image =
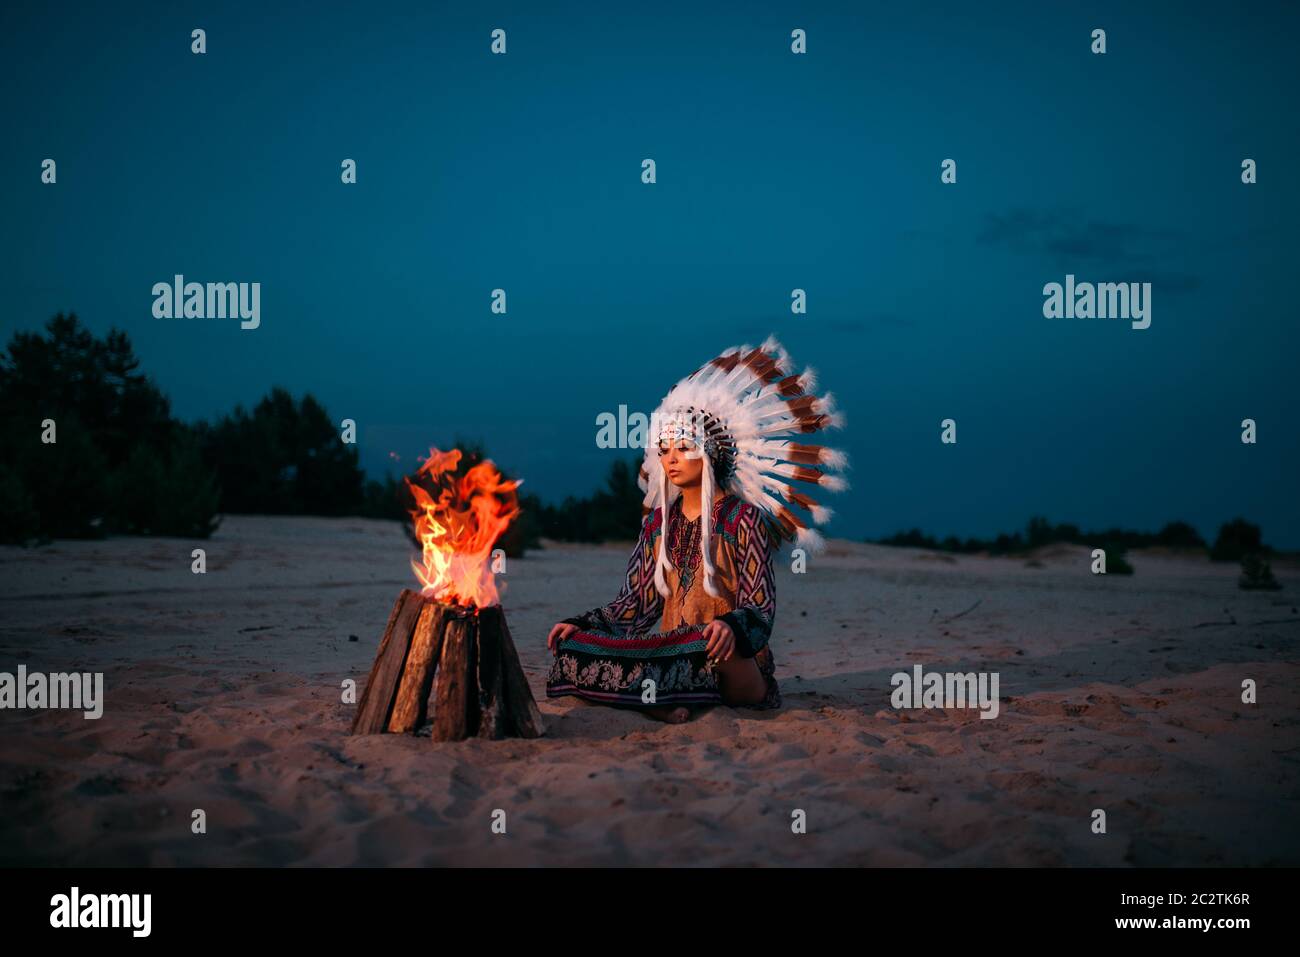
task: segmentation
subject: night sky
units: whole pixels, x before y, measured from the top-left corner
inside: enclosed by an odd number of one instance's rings
[[[915,526],[933,534],[986,535],[1023,528],[1028,517],[1150,530],[1183,518],[1208,538],[1237,514],[1260,524],[1270,545],[1300,548],[1296,295],[1299,127],[1295,119],[1297,5],[870,3],[498,4],[163,3],[81,5],[7,2],[0,17],[2,339],[72,310],[96,333],[122,327],[182,419],[207,418],[256,401],[273,385],[318,396],[335,420],[356,419],[363,464],[372,475],[458,437],[484,440],[493,457],[546,499],[592,492],[619,451],[596,447],[596,415],[624,406],[649,413],[673,382],[725,348],[777,334],[800,364],[813,365],[846,412],[851,492],[827,499],[838,511],[829,535],[871,538]],[[156,320],[151,287],[179,273],[196,282],[261,282],[261,328],[244,332],[234,320]],[[1152,282],[1152,325],[1043,317],[1043,285],[1076,280]],[[940,420],[957,420],[958,444],[940,444]],[[790,313],[793,288],[808,290],[808,315]],[[808,54],[791,54],[790,31],[807,30]],[[1258,445],[1241,443],[1241,420],[1258,421]],[[57,185],[40,183],[41,160],[57,160]],[[344,158],[358,161],[357,185],[339,182]],[[505,57],[488,49],[495,27],[508,31]],[[506,289],[508,314],[491,314],[490,292]],[[207,30],[207,54],[190,53],[193,28]],[[945,158],[957,160],[957,184],[939,182]],[[1241,183],[1241,161],[1257,161],[1258,183]],[[658,183],[640,182],[644,158],[656,160]],[[1089,51],[1096,27],[1107,30],[1107,53]]]

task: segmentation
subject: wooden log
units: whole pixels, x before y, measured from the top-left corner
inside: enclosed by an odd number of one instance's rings
[[[504,683],[504,703],[511,727],[507,729],[506,734],[527,738],[541,737],[545,732],[544,723],[524,673],[504,615],[501,613],[501,658]]]
[[[427,706],[443,641],[443,623],[449,612],[449,606],[426,600],[414,629],[387,730],[393,733],[413,732],[424,725],[427,714]]]
[[[477,634],[477,681],[479,724],[476,736],[494,740],[501,739],[511,733],[510,722],[504,699],[504,681],[502,650],[503,642],[504,617],[500,606],[490,606],[479,610]]]
[[[476,736],[494,740],[510,736],[537,737],[545,733],[543,721],[524,674],[501,606],[491,606],[477,610],[427,601],[410,589],[401,592],[392,610],[352,726],[353,734],[415,732],[431,717],[431,737],[438,741],[454,741]]]
[[[434,684],[433,706],[432,739],[436,741],[457,741],[465,739],[476,732],[478,723],[476,676],[475,669],[477,630],[477,615],[452,613],[445,619],[443,644]]]
[[[381,643],[360,701],[352,727],[352,734],[368,734],[381,733],[387,725],[414,629],[425,603],[419,593],[405,588],[398,597],[392,610]]]

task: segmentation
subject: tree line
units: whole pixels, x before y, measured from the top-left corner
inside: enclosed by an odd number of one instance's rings
[[[207,539],[218,527],[223,514],[361,516],[408,521],[413,502],[407,485],[398,478],[366,479],[356,446],[344,442],[325,407],[309,393],[297,399],[277,386],[249,410],[241,406],[211,422],[186,423],[173,416],[169,400],[142,370],[126,334],[115,329],[98,339],[72,314],[59,313],[39,332],[15,332],[0,359],[0,541],[12,544],[131,533]],[[541,536],[578,541],[635,538],[641,522],[635,463],[614,462],[602,490],[552,506],[529,494],[519,496],[522,513],[499,543],[512,556],[539,545]],[[463,442],[462,472],[487,456],[481,443]]]
[[[0,359],[0,540],[9,544],[132,533],[206,539],[227,513],[372,517],[402,521],[410,532],[409,513],[414,504],[406,484],[398,478],[366,479],[356,446],[344,443],[327,410],[310,394],[297,398],[275,387],[250,410],[240,406],[212,422],[185,423],[172,416],[169,400],[141,369],[126,334],[116,329],[97,339],[71,314],[57,314],[41,333],[15,332]],[[1100,547],[1121,559],[1126,549],[1158,546],[1207,550],[1214,561],[1239,561],[1245,556],[1271,554],[1258,527],[1240,517],[1224,524],[1210,547],[1187,522],[1172,522],[1154,534],[1116,528],[1090,532],[1034,516],[1024,530],[984,539],[934,538],[914,528],[877,541],[882,544],[966,553],[1016,554],[1058,541]],[[532,493],[519,496],[520,514],[498,544],[512,557],[539,546],[542,538],[581,542],[636,539],[640,527],[642,492],[637,484],[638,459],[612,461],[603,486],[591,495],[548,504]],[[462,472],[488,456],[482,443],[460,440]]]
[[[1046,518],[1037,516],[1030,519],[1024,532],[1001,533],[991,538],[961,538],[950,536],[940,539],[923,533],[915,528],[876,540],[875,544],[924,548],[929,550],[969,554],[1014,555],[1030,552],[1044,545],[1065,543],[1104,548],[1108,555],[1121,555],[1129,549],[1159,547],[1208,551],[1209,557],[1216,561],[1239,561],[1248,554],[1272,554],[1274,550],[1263,542],[1260,527],[1239,517],[1222,525],[1212,546],[1188,523],[1180,521],[1170,522],[1154,533],[1118,528],[1083,532],[1077,525],[1065,523],[1052,524]]]

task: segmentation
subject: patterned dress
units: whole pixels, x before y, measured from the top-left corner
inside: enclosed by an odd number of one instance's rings
[[[729,494],[714,502],[712,546],[718,599],[704,591],[700,554],[700,518],[688,522],[681,513],[680,496],[670,507],[668,552],[672,568],[666,576],[671,593],[666,601],[654,586],[654,574],[659,535],[663,533],[661,508],[646,516],[621,589],[615,601],[564,621],[580,629],[559,643],[547,684],[548,697],[575,695],[598,702],[632,707],[723,704],[716,673],[708,667],[703,628],[716,617],[728,622],[736,636],[736,655],[754,658],[766,683],[766,696],[755,708],[780,708],[781,698],[769,641],[775,613],[773,559],[777,539],[761,510]],[[644,701],[647,679],[654,682],[654,701]]]

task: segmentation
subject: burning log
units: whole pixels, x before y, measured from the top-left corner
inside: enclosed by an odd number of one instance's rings
[[[455,741],[473,737],[500,739],[508,737],[537,738],[544,733],[544,723],[522,668],[501,607],[471,608],[431,601],[410,590],[404,590],[396,601],[359,704],[351,734],[414,733],[431,720],[434,741]]]
[[[357,711],[352,727],[352,734],[379,733],[386,729],[412,637],[424,604],[420,594],[405,588],[400,594],[391,613]]]
[[[422,607],[409,642],[409,647],[387,727],[388,731],[396,733],[416,731],[422,725],[428,711],[428,700],[433,678],[445,637],[443,626],[450,609],[446,606],[422,601]]]
[[[460,452],[433,450],[416,478],[433,486],[431,490],[406,480],[416,503],[414,533],[422,548],[422,561],[411,565],[423,587],[422,592],[403,590],[393,607],[352,726],[352,734],[414,733],[431,720],[433,740],[454,741],[469,738],[539,737],[545,732],[541,715],[527,683],[501,606],[489,557],[491,546],[518,513],[515,492],[518,482],[505,482],[490,462],[481,462],[459,475]]]

